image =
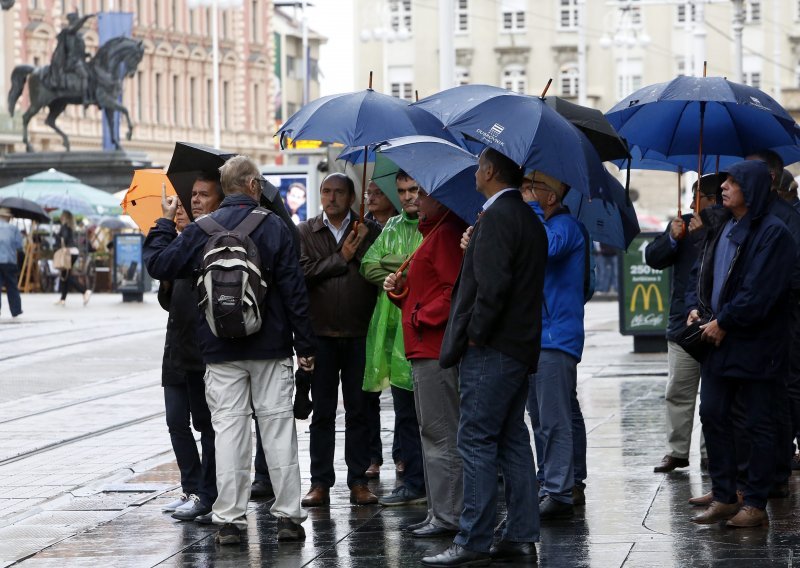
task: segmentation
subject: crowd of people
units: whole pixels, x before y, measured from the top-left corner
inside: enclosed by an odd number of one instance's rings
[[[147,235],[143,254],[150,274],[161,282],[158,299],[169,314],[162,376],[170,435],[181,475],[182,496],[165,507],[175,518],[219,525],[217,542],[230,545],[241,540],[248,498],[272,496],[278,541],[304,539],[305,508],[328,506],[334,483],[335,423],[340,387],[345,409],[345,459],[350,502],[356,505],[426,505],[427,514],[405,529],[412,538],[454,538],[451,546],[420,561],[427,566],[486,565],[494,560],[535,561],[540,522],[567,517],[585,503],[586,431],[577,392],[577,369],[584,347],[584,306],[595,289],[591,236],[562,203],[569,186],[539,171],[527,175],[504,155],[487,148],[480,155],[475,188],[487,199],[477,221],[471,227],[401,169],[395,177],[399,211],[373,182],[366,190],[369,214],[359,220],[354,182],[342,172],[328,175],[318,188],[322,212],[296,226],[258,206],[264,180],[252,159],[239,155],[193,182],[190,217],[176,197],[163,197],[163,215]],[[666,398],[668,451],[656,473],[687,466],[695,403],[702,375],[703,465],[711,475],[712,492],[691,502],[708,508],[691,520],[750,527],[764,522],[767,495],[784,490],[793,455],[792,439],[798,431],[797,362],[789,359],[798,309],[800,213],[777,195],[784,175],[773,154],[764,153],[700,181],[694,214],[675,220],[645,251],[653,268],[675,266],[669,331],[669,379]],[[247,257],[259,259],[243,288],[264,286],[263,299],[246,291],[217,296],[209,288],[220,285],[212,276],[224,236],[246,243]],[[394,409],[393,457],[400,482],[390,494],[376,496],[367,481],[381,475],[379,395],[390,388]],[[306,418],[310,409],[310,487],[302,494],[294,417]],[[225,336],[223,323],[233,310],[256,314],[260,324],[246,332]],[[251,416],[257,421],[256,479],[251,483]],[[496,527],[498,476],[502,481],[507,513]],[[687,345],[685,329],[697,326],[701,349]],[[202,457],[198,452],[190,427],[201,433]],[[529,412],[537,460],[523,414]],[[229,272],[238,266],[232,258],[220,261]]]

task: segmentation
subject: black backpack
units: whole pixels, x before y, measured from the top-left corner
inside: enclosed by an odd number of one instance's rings
[[[197,280],[201,306],[213,335],[222,338],[239,338],[254,334],[260,330],[262,323],[261,307],[268,289],[268,274],[264,274],[258,249],[249,236],[271,212],[258,206],[249,213],[241,223],[232,230],[228,230],[208,216],[197,219],[196,224],[210,236],[205,246]]]

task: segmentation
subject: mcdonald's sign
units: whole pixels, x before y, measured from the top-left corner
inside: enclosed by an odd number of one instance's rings
[[[663,300],[659,288],[653,283],[647,284],[637,283],[634,288],[631,298],[630,305],[630,312],[635,312],[637,300],[641,294],[642,299],[642,303],[644,310],[650,310],[651,297],[654,293],[659,313],[664,311]]]

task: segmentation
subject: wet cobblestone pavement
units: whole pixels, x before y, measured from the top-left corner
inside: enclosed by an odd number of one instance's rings
[[[26,296],[26,321],[16,324],[0,319],[0,567],[225,567],[229,566],[336,567],[418,566],[421,557],[446,547],[450,539],[416,540],[400,529],[424,517],[425,507],[350,506],[344,477],[342,413],[337,434],[337,484],[332,490],[330,507],[309,509],[304,543],[276,543],[276,520],[269,515],[267,502],[250,502],[247,537],[240,545],[220,547],[213,542],[216,528],[177,521],[159,509],[177,493],[178,472],[171,458],[158,377],[162,339],[163,316],[149,296],[145,305],[120,307],[119,297],[94,297],[90,308],[52,315],[52,303]],[[632,341],[617,334],[616,303],[592,302],[587,313],[587,350],[579,371],[579,395],[588,426],[588,472],[585,507],[577,507],[574,518],[543,523],[538,564],[544,567],[791,567],[800,548],[798,507],[800,475],[792,476],[792,497],[769,501],[769,528],[733,530],[717,525],[701,527],[688,522],[694,511],[686,499],[708,491],[711,480],[700,471],[696,427],[689,467],[666,475],[651,472],[664,454],[664,418],[665,354],[632,354]],[[298,421],[304,491],[308,488],[308,421]],[[114,327],[138,331],[134,351],[99,336],[114,334]],[[373,492],[386,494],[395,486],[394,468],[384,464],[380,481],[372,482]],[[392,416],[390,398],[383,398],[384,448],[390,448]],[[56,325],[60,341],[32,338]],[[92,327],[100,331],[89,341],[78,341]]]

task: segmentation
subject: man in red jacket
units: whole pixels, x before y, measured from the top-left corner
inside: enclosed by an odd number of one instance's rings
[[[411,262],[405,282],[390,273],[384,282],[384,290],[398,292],[404,287],[408,287],[408,294],[397,302],[402,310],[402,323],[406,356],[411,361],[417,419],[419,423],[424,461],[428,514],[425,520],[407,527],[414,537],[425,538],[453,535],[457,532],[463,503],[462,462],[456,444],[459,416],[458,372],[456,367],[442,369],[439,363],[441,345],[449,314],[452,288],[458,276],[463,255],[459,243],[467,224],[420,188],[418,195],[419,230],[424,237]]]

